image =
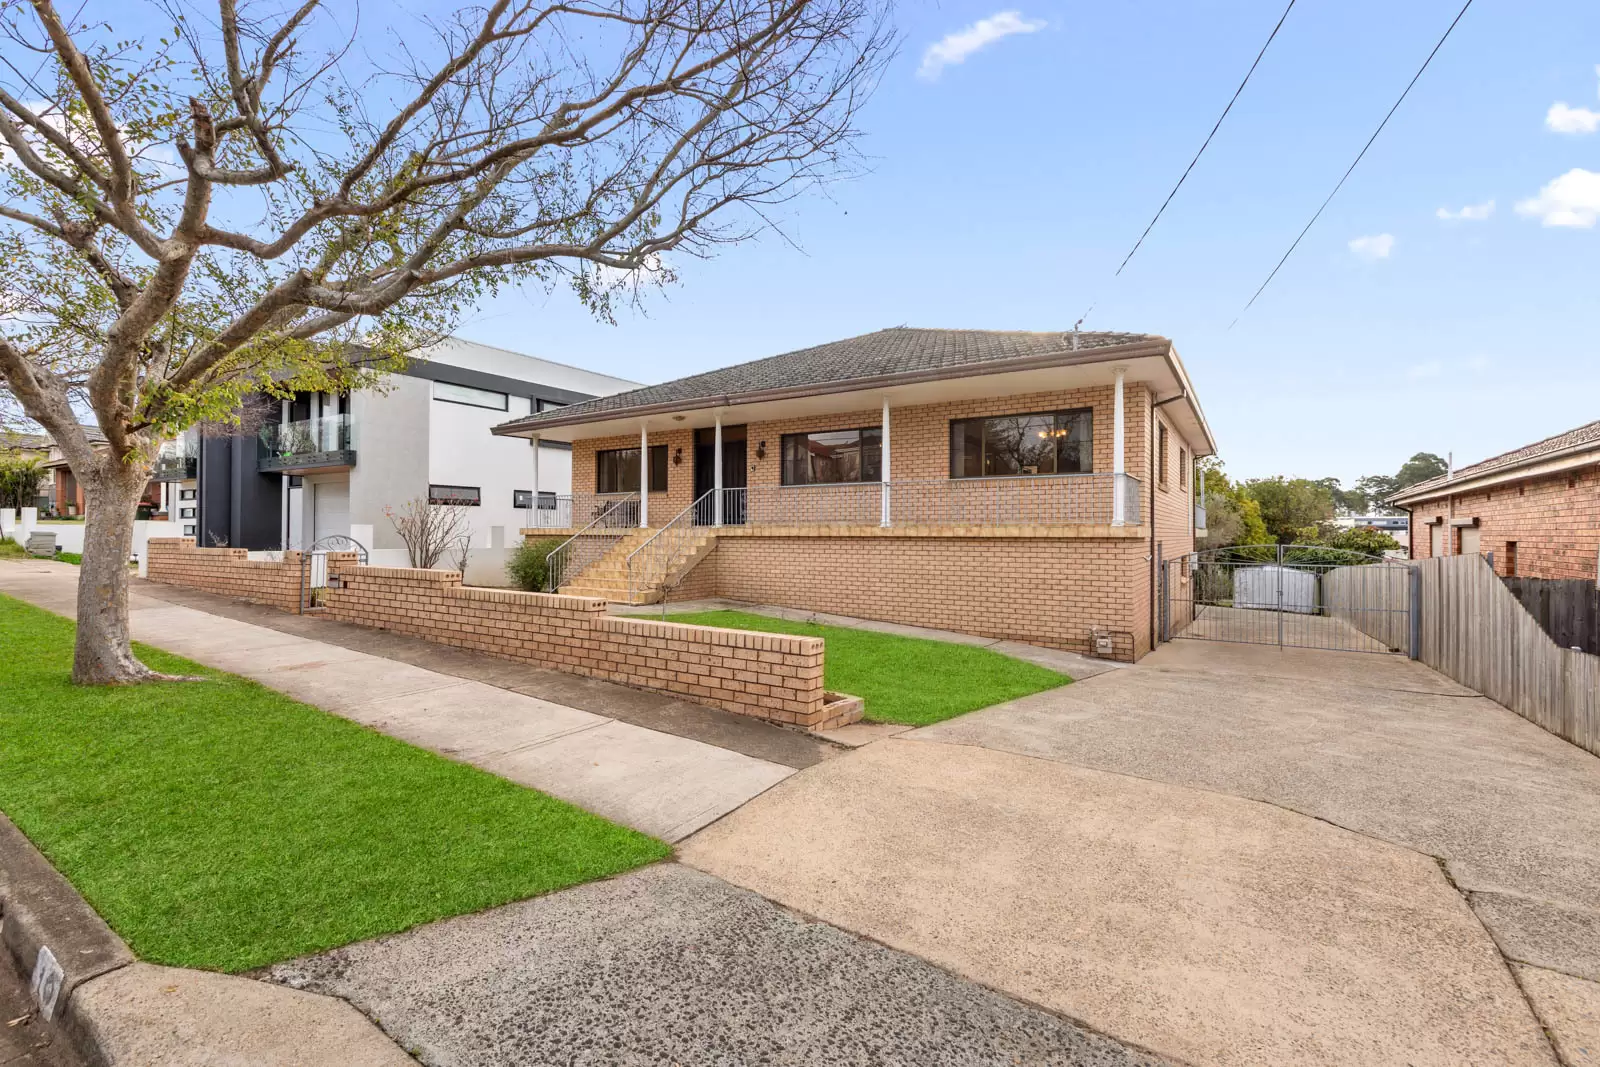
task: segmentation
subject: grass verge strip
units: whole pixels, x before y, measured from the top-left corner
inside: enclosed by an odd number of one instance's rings
[[[867,720],[920,726],[942,721],[967,712],[1063,685],[1072,680],[1066,675],[981,648],[857,629],[786,620],[745,612],[721,610],[668,615],[669,621],[738,629],[821,637],[826,640],[825,683],[828,689],[862,697]]]
[[[69,683],[74,627],[68,620],[0,595],[0,806],[144,960],[236,972],[607,876],[665,857],[669,846],[553,798],[405,744],[257,685],[140,645],[141,660],[162,671],[204,676],[204,681],[92,690]]]

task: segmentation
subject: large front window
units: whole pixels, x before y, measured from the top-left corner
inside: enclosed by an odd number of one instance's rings
[[[596,452],[596,492],[602,494],[637,493],[640,487],[640,449],[636,448],[605,450]],[[651,492],[665,492],[667,488],[668,450],[666,445],[650,446],[650,469],[649,488]]]
[[[1093,472],[1093,452],[1092,409],[1084,409],[957,420],[951,422],[951,474],[952,478],[1027,476]]]
[[[868,428],[786,435],[782,439],[783,457],[782,480],[784,485],[802,485],[881,481],[882,435],[881,427]]]

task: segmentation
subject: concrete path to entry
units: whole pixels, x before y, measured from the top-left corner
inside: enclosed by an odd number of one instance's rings
[[[1165,647],[1136,666],[898,736],[803,772],[689,840],[681,860],[773,899],[1165,1055],[1198,1064],[1512,1064],[1600,1064],[1600,761],[1417,664],[1392,656],[1293,652],[1190,642]]]
[[[135,639],[206,665],[252,679],[279,692],[428,749],[551,794],[613,820],[670,841],[679,841],[794,773],[790,766],[481,682],[172,603],[139,591],[130,595],[130,615]],[[75,612],[77,568],[66,564],[32,561],[0,564],[0,591],[69,617]]]

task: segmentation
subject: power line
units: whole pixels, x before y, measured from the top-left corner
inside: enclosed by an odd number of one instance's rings
[[[1114,277],[1119,276],[1157,223],[1211,142],[1242,93],[1297,0],[1289,0],[1288,4],[1233,95],[1195,155],[1152,219],[1115,272]]]
[[[1230,330],[1250,308],[1270,284],[1356,168],[1450,36],[1469,8],[1474,0],[1467,0],[1394,104],[1330,193],[1275,266],[1230,326]]]
[[[1247,85],[1295,4],[1295,0],[1289,2],[1234,93],[1197,152],[1142,233],[1114,273],[1113,279],[1119,277],[1166,210],[1210,144]],[[1090,305],[1078,322],[1082,323],[1094,308],[1096,302]]]

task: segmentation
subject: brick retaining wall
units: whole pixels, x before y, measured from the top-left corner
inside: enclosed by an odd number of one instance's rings
[[[700,627],[608,615],[602,599],[463,587],[457,572],[359,566],[343,560],[328,569],[340,582],[326,593],[328,615],[344,621],[386,629],[554,669],[693,699],[728,711],[812,729],[828,729],[860,716],[825,703],[823,680],[824,643],[821,639]]]

